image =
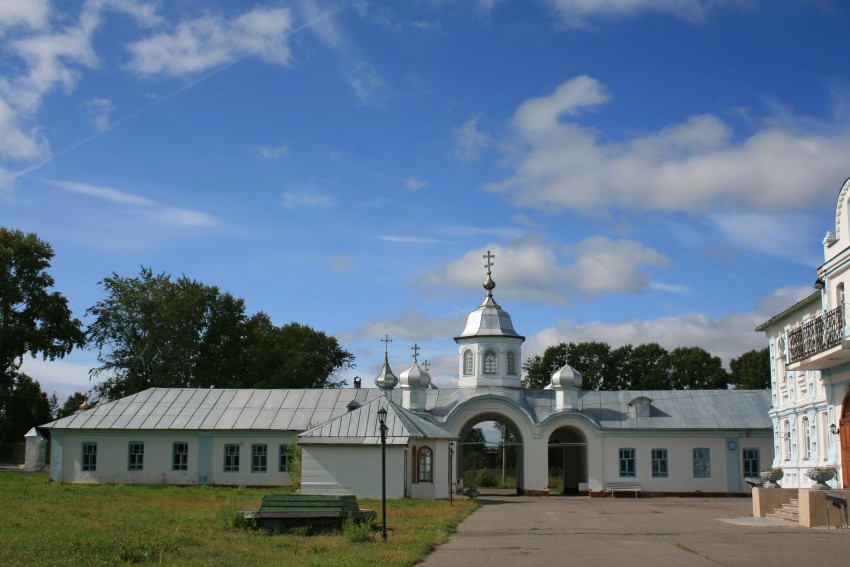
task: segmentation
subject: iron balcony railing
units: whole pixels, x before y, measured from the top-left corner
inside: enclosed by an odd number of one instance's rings
[[[839,306],[788,331],[789,364],[801,361],[835,346],[840,345],[844,336],[844,311],[843,306]]]

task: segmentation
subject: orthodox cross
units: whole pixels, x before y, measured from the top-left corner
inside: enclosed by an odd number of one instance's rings
[[[496,257],[495,256],[494,253],[493,255],[489,249],[486,254],[481,257],[485,258],[487,260],[487,264],[484,266],[486,267],[488,276],[491,275],[491,268],[494,264],[493,265],[492,259]]]
[[[429,371],[430,367],[430,362],[426,359],[423,363],[423,369],[427,372]]]
[[[389,335],[385,335],[385,337],[381,339],[380,340],[385,343],[385,354],[388,354],[388,343],[393,341],[394,340],[390,338]]]
[[[415,343],[411,349],[413,352],[414,363],[418,363],[418,356],[420,349],[419,345]]]

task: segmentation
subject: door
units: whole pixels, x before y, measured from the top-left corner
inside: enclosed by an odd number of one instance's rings
[[[839,421],[840,435],[840,445],[842,468],[842,482],[843,488],[850,488],[850,392],[845,397],[842,410],[842,415]]]

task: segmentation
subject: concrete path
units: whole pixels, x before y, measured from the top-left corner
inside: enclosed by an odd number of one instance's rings
[[[620,495],[616,498],[481,496],[482,508],[466,519],[448,541],[429,556],[422,565],[437,567],[493,567],[509,565],[645,566],[662,567],[691,566],[763,566],[850,565],[850,530],[807,529],[790,522],[752,517],[750,498],[632,498]]]

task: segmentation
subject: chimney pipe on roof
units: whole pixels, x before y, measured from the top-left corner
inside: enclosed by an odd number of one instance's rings
[[[360,389],[361,387],[361,378],[358,376],[357,375],[354,379],[354,389]]]

